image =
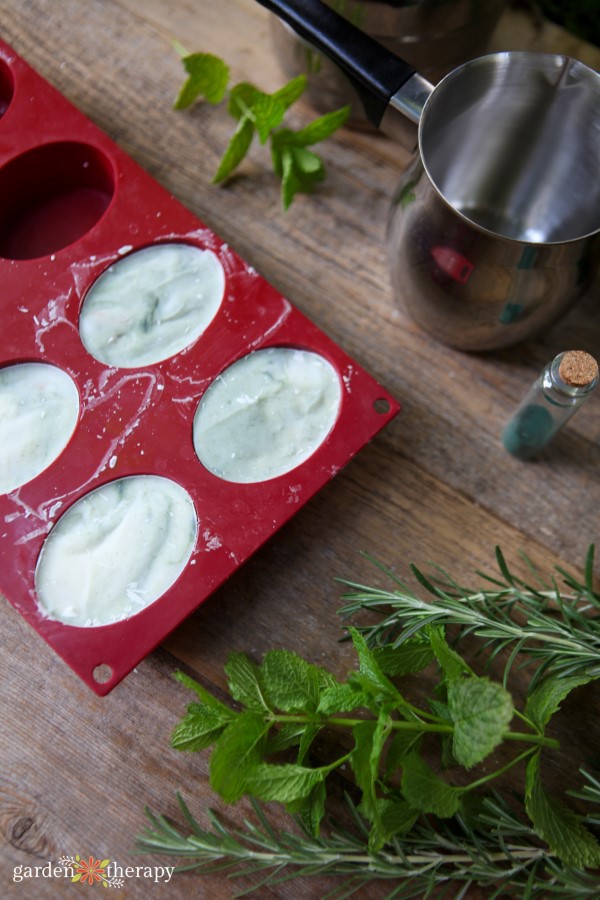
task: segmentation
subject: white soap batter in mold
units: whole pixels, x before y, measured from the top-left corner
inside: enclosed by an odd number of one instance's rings
[[[80,404],[77,387],[69,375],[50,363],[16,363],[0,369],[0,494],[6,494],[26,484],[42,472],[58,458],[69,442],[78,420]]]
[[[209,325],[219,310],[224,295],[225,277],[223,266],[214,253],[185,243],[154,244],[133,252],[114,263],[96,280],[87,293],[80,313],[79,330],[83,344],[94,358],[110,366],[132,368],[156,363],[174,356],[196,341]]]
[[[336,421],[341,401],[341,383],[335,368],[318,353],[283,347],[276,347],[256,351],[240,359],[218,376],[201,399],[194,418],[193,429],[194,446],[199,459],[208,470],[224,480],[239,483],[251,483],[269,480],[292,470],[310,457],[326,438]]]
[[[164,594],[175,582],[186,566],[195,546],[198,524],[193,502],[186,490],[169,479],[154,475],[140,475],[121,478],[95,489],[75,503],[56,524],[44,542],[35,573],[35,584],[40,607],[45,614],[66,624],[81,627],[103,626],[136,615]]]

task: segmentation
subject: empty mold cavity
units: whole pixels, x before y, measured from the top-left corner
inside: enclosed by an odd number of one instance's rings
[[[201,462],[212,473],[225,480],[238,483],[253,483],[271,479],[290,471],[310,457],[326,438],[336,421],[341,401],[341,383],[336,371],[328,361],[314,352],[283,347],[276,347],[256,351],[242,358],[225,370],[209,387],[199,403],[193,422],[194,447]]]
[[[218,311],[224,295],[225,279],[223,267],[214,253],[185,243],[162,243],[133,252],[114,263],[92,285],[85,298],[81,311],[79,325],[81,339],[89,353],[98,360],[110,366],[132,368],[152,364],[172,357],[197,340],[211,322]]]
[[[154,602],[172,586],[184,569],[194,549],[198,525],[192,499],[181,486],[167,478],[153,475],[140,475],[118,479],[92,491],[74,504],[59,520],[45,541],[36,567],[35,582],[39,605],[45,614],[66,624],[81,627],[103,626],[134,616]]]
[[[19,363],[0,369],[0,494],[9,493],[30,481],[46,469],[65,449],[74,431],[79,415],[79,396],[77,388],[71,378],[60,369],[46,363]]]
[[[2,60],[0,60],[0,118],[5,114],[12,100],[14,87],[12,75],[10,70]]]
[[[111,201],[114,191],[113,173],[107,159],[95,148],[78,142],[58,142],[39,146],[8,162],[0,171],[0,194],[2,201],[0,216],[0,255],[9,259],[21,260],[38,258],[60,250],[81,238],[99,221]]]

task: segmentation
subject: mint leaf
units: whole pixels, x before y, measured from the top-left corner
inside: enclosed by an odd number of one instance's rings
[[[297,760],[299,764],[302,764],[309,750],[311,745],[321,729],[319,726],[309,726],[305,728],[299,747]]]
[[[236,119],[246,116],[253,120],[261,141],[264,144],[272,131],[280,125],[289,106],[297,100],[305,88],[306,80],[304,76],[299,76],[272,94],[264,93],[250,83],[242,82],[233,87],[230,92],[228,104],[228,112]]]
[[[269,711],[269,707],[265,700],[264,691],[259,668],[244,653],[234,653],[229,656],[224,669],[228,677],[229,689],[232,697],[250,710],[261,712]]]
[[[295,813],[299,815],[304,827],[308,833],[315,837],[319,836],[320,830],[320,826],[325,814],[326,792],[325,780],[321,780],[317,784],[308,797],[303,798],[299,801],[295,801],[287,804],[287,811],[291,813]]]
[[[442,628],[429,628],[429,638],[432,649],[439,664],[443,671],[448,682],[451,683],[465,674],[471,675],[471,671],[469,667],[459,654],[450,647],[445,639]]]
[[[359,673],[362,677],[361,681],[366,689],[385,700],[397,701],[402,699],[396,688],[382,672],[377,662],[374,654],[369,648],[363,636],[354,628],[349,628],[350,635],[359,659]]]
[[[275,171],[282,180],[282,203],[284,209],[288,209],[297,193],[311,193],[317,184],[325,178],[325,168],[320,156],[305,148],[326,138],[344,122],[349,112],[349,107],[327,114],[299,131],[284,128],[272,133],[271,140],[271,154]]]
[[[240,82],[232,88],[229,94],[228,106],[227,108],[230,115],[238,120],[244,117],[250,118],[249,114],[257,96],[260,93],[256,87],[250,83],[246,82]]]
[[[305,75],[299,75],[290,81],[271,95],[274,99],[282,104],[287,109],[297,101],[306,89],[307,79]]]
[[[272,706],[286,712],[316,711],[318,705],[323,679],[328,676],[333,680],[332,676],[324,670],[308,662],[293,652],[282,650],[273,650],[265,655],[261,670],[268,699]]]
[[[277,732],[270,736],[265,752],[265,756],[271,756],[293,746],[299,745],[307,728],[306,723],[289,723],[282,726]]]
[[[382,711],[377,722],[369,721],[362,722],[354,726],[352,730],[355,742],[355,746],[350,756],[350,762],[355,775],[356,784],[362,791],[361,809],[367,818],[373,821],[378,816],[377,808],[376,783],[379,777],[380,762],[384,744],[389,732],[390,723],[389,716]]]
[[[419,750],[423,737],[422,733],[410,731],[396,731],[390,743],[387,753],[385,763],[385,773],[388,778],[400,767],[404,759],[410,754]]]
[[[246,780],[247,791],[256,797],[265,801],[275,801],[283,803],[289,803],[307,797],[319,782],[323,781],[325,774],[322,770],[309,768],[291,764],[277,765],[262,763],[252,768],[248,774]]]
[[[259,714],[249,711],[239,715],[222,733],[218,739],[210,758],[210,785],[226,802],[233,803],[238,801],[247,790],[247,778],[252,769],[260,763],[269,726]]]
[[[526,706],[525,713],[538,728],[543,729],[553,715],[559,708],[561,703],[572,690],[593,680],[593,676],[585,675],[562,676],[554,675],[547,676],[532,692],[528,698]]]
[[[317,155],[300,148],[282,146],[273,148],[272,140],[272,158],[275,171],[282,180],[281,196],[283,208],[288,209],[297,193],[312,193],[317,183],[323,180],[325,176],[325,170],[321,160]]]
[[[305,179],[311,186],[318,181],[322,181],[325,177],[325,167],[320,157],[313,152],[302,147],[292,148],[292,155],[295,167],[301,179]]]
[[[440,701],[440,700],[432,698],[428,702],[430,709],[438,718],[447,723],[452,724],[452,718],[447,704]]]
[[[271,156],[273,168],[276,175],[281,179],[283,178],[284,166],[284,155],[289,156],[291,161],[291,154],[288,148],[283,144],[278,144],[272,136],[271,145]]]
[[[401,836],[407,834],[416,822],[419,812],[412,807],[403,799],[381,799],[377,801],[378,815],[369,835],[369,849],[371,853],[376,853],[395,836]]]
[[[417,753],[413,753],[404,760],[402,779],[402,792],[405,798],[412,807],[426,813],[432,813],[442,818],[450,818],[458,812],[464,789],[454,787],[445,782],[434,773]]]
[[[363,792],[363,802],[367,799],[367,806],[369,797],[365,798],[365,792],[370,795],[372,782],[371,759],[375,731],[377,722],[372,721],[366,721],[355,724],[352,730],[354,740],[354,747],[351,753],[350,762],[357,784]]]
[[[334,712],[349,712],[362,707],[370,708],[373,704],[372,697],[367,693],[355,688],[350,684],[338,684],[325,690],[321,695],[317,709],[317,712],[328,715]]]
[[[441,736],[440,743],[440,760],[442,771],[458,763],[454,755],[453,740],[453,734],[445,734]]]
[[[356,629],[350,627],[349,631],[359,658],[359,672],[351,674],[348,682],[360,685],[361,689],[371,694],[375,704],[384,704],[393,706],[406,720],[419,720],[419,717],[388,678],[384,675],[379,666],[374,652],[370,650],[364,638]]]
[[[345,123],[350,112],[350,106],[346,106],[325,114],[298,131],[286,129],[278,133],[277,138],[288,145],[300,147],[310,146],[326,139]]]
[[[250,119],[243,117],[240,121],[221,160],[215,176],[213,178],[213,183],[220,183],[230,176],[246,155],[251,144],[254,133],[254,125]]]
[[[286,108],[283,102],[277,99],[272,95],[264,93],[251,84],[243,81],[231,90],[228,105],[228,110],[231,115],[238,120],[246,118],[252,122],[257,131],[261,143],[264,144],[273,130],[280,125],[285,114]]]
[[[286,108],[284,104],[272,95],[265,94],[257,91],[257,95],[251,108],[251,112],[254,122],[261,144],[265,144],[273,130],[280,125],[285,114]]]
[[[275,167],[276,171],[280,176],[282,180],[281,194],[282,204],[284,211],[288,209],[297,193],[305,192],[308,187],[303,184],[296,171],[292,152],[290,148],[284,147],[281,151],[280,161],[280,172],[277,164]]]
[[[454,757],[460,765],[470,768],[483,760],[500,743],[514,713],[511,695],[499,684],[490,681],[486,678],[473,678],[463,679],[451,681],[448,690],[448,706],[454,725],[454,737],[452,747]]]
[[[225,728],[235,717],[236,713],[226,708],[224,712],[214,707],[203,704],[193,703],[188,708],[187,714],[175,728],[171,737],[171,744],[174,749],[184,751],[198,751],[206,748],[213,744]]]
[[[411,674],[422,670],[430,664],[435,657],[429,641],[425,641],[420,636],[407,640],[398,646],[387,645],[374,650],[374,656],[382,672],[391,677]]]
[[[174,673],[174,678],[186,687],[195,692],[201,701],[205,704],[220,710],[225,714],[231,715],[231,709],[226,705],[222,703],[218,700],[200,684],[180,670]]]
[[[542,785],[539,769],[539,751],[529,761],[526,773],[526,808],[537,833],[548,845],[553,852],[567,865],[579,868],[597,868],[600,864],[600,846],[594,837],[583,825],[580,816],[556,799],[546,793]]]
[[[189,76],[182,86],[174,104],[174,109],[183,109],[189,107],[198,97],[202,97],[212,104],[219,104],[224,98],[230,74],[228,66],[219,58],[209,53],[195,53],[182,58],[184,67]]]

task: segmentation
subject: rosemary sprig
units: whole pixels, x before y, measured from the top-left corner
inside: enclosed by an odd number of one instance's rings
[[[581,799],[592,805],[592,810],[585,817],[586,823],[590,825],[600,827],[600,781],[584,770],[581,771],[587,783],[578,791],[569,791],[570,796]]]
[[[434,600],[423,600],[401,579],[373,560],[398,586],[396,590],[388,591],[340,580],[351,590],[343,595],[345,602],[339,613],[344,619],[366,609],[382,614],[384,619],[372,625],[356,626],[371,647],[389,644],[397,648],[423,629],[436,624],[459,626],[459,639],[473,633],[484,641],[482,649],[489,651],[489,662],[503,651],[510,651],[503,678],[506,685],[513,663],[518,659],[520,665],[537,665],[530,684],[532,690],[544,676],[551,674],[563,677],[577,675],[595,678],[600,675],[600,596],[593,587],[594,545],[590,545],[586,556],[584,581],[579,581],[558,566],[555,571],[561,576],[567,591],[560,587],[555,577],[545,583],[528,558],[524,558],[538,585],[531,584],[512,573],[500,549],[495,548],[499,577],[477,572],[491,587],[460,586],[444,569],[435,566],[436,579],[430,579],[414,565],[410,567],[412,575]]]
[[[455,897],[463,897],[469,888],[475,885],[489,889],[490,900],[505,895],[507,890],[528,897],[597,898],[598,881],[595,876],[561,864],[554,854],[541,846],[533,828],[523,823],[497,793],[484,799],[480,809],[470,815],[457,815],[453,819],[436,821],[435,826],[428,817],[422,817],[408,835],[393,840],[382,850],[374,852],[369,847],[367,826],[351,799],[347,797],[350,828],[329,819],[327,837],[316,837],[308,832],[299,818],[295,820],[296,830],[275,830],[258,800],[251,800],[256,822],[246,818],[242,829],[229,829],[215,811],[208,810],[210,829],[203,829],[178,793],[179,806],[191,833],[183,834],[165,818],[146,809],[150,825],[138,839],[136,849],[141,852],[179,856],[184,862],[175,871],[197,870],[205,874],[224,872],[233,879],[251,876],[263,876],[236,895],[256,894],[265,886],[273,886],[294,877],[337,876],[340,882],[326,895],[325,900],[339,900],[353,896],[375,879],[397,882],[386,898],[412,898],[428,896],[434,888],[453,886]]]

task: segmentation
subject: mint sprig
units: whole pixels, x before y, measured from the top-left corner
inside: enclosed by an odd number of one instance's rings
[[[248,82],[241,82],[229,88],[230,68],[216,55],[201,52],[189,54],[178,45],[187,76],[174,103],[175,109],[187,109],[199,98],[215,105],[227,99],[227,111],[238,123],[212,180],[216,184],[225,182],[238,167],[246,156],[256,135],[261,145],[270,144],[272,162],[276,174],[281,180],[281,197],[284,210],[288,209],[297,193],[311,193],[326,176],[325,166],[318,154],[308,148],[330,137],[347,119],[351,107],[344,107],[321,116],[302,129],[294,130],[283,126],[284,117],[289,108],[300,98],[306,87],[306,78],[301,74],[270,95]]]
[[[231,832],[210,812],[212,831],[203,830],[180,798],[180,807],[192,834],[184,835],[163,818],[147,811],[152,827],[138,838],[138,850],[182,856],[186,867],[209,872],[225,866],[234,874],[261,873],[256,890],[302,874],[339,876],[339,884],[331,896],[349,897],[376,878],[395,879],[394,896],[430,896],[450,886],[463,897],[471,884],[489,888],[489,897],[512,896],[596,899],[600,864],[600,781],[581,770],[587,782],[582,792],[567,792],[587,804],[586,815],[551,793],[544,782],[544,752],[561,748],[550,735],[555,716],[570,693],[598,680],[600,673],[589,644],[596,645],[600,596],[594,592],[590,549],[583,583],[562,572],[573,596],[567,599],[554,582],[551,591],[533,590],[511,573],[501,552],[496,551],[503,583],[493,578],[493,592],[464,590],[444,573],[441,585],[413,568],[413,575],[431,599],[423,600],[394,575],[397,590],[391,593],[348,582],[353,591],[342,613],[372,608],[387,615],[382,628],[348,628],[357,658],[356,667],[343,679],[287,650],[272,650],[258,664],[242,653],[233,653],[225,667],[232,704],[222,703],[186,675],[176,676],[198,696],[172,734],[172,745],[181,751],[213,748],[209,764],[211,785],[227,803],[249,796],[260,825],[245,821],[243,831]],[[459,651],[461,632],[450,647],[444,628],[458,625],[494,659],[498,647],[511,650],[502,685],[476,672]],[[531,657],[543,660],[528,684],[524,709],[518,709],[507,687],[512,668]],[[353,780],[349,831],[333,819],[330,798],[340,790],[336,775]],[[270,827],[260,802],[280,802],[302,830],[293,834]],[[414,674],[427,667],[438,675],[428,700],[413,703]],[[528,637],[511,649],[516,633],[506,610],[517,612],[517,606],[537,615],[521,625]],[[521,782],[521,805],[515,790],[507,801],[492,787],[511,769],[515,786]],[[532,653],[531,628],[553,655]],[[324,731],[335,731],[337,753],[325,750],[332,742],[314,740]]]
[[[515,741],[528,747],[515,756],[514,764],[546,747],[557,747],[556,741],[543,735],[544,723],[538,728],[520,713],[528,729],[520,733],[508,730],[515,713],[512,697],[502,685],[475,675],[455,650],[449,647],[439,626],[429,629],[430,649],[440,663],[440,681],[435,697],[447,697],[446,702],[434,699],[427,710],[411,703],[384,670],[395,668],[388,655],[372,651],[359,631],[349,629],[358,659],[358,669],[350,672],[346,681],[338,681],[331,672],[283,649],[268,652],[259,666],[242,653],[232,653],[225,667],[230,695],[241,709],[217,707],[193,703],[172,735],[172,746],[185,750],[205,747],[210,740],[214,747],[210,760],[210,783],[226,802],[237,802],[244,794],[293,806],[292,811],[304,815],[317,835],[325,808],[322,798],[329,774],[347,763],[362,797],[359,809],[371,825],[370,846],[379,846],[382,836],[390,837],[392,824],[397,818],[403,830],[409,819],[429,812],[443,818],[458,814],[464,796],[507,770],[489,772],[470,783],[455,786],[433,769],[421,754],[420,739],[437,735],[442,745],[450,740],[453,763],[469,770],[486,759],[500,743]],[[310,748],[318,734],[325,728],[346,729],[353,746],[339,758],[315,767],[307,765]],[[289,750],[296,747],[296,759],[290,761]],[[420,668],[423,657],[415,655],[415,665]],[[400,775],[401,791],[392,779]]]
[[[208,53],[199,53],[189,54],[184,53],[182,61],[185,69],[188,74],[188,78],[182,86],[174,104],[175,109],[185,109],[191,106],[195,100],[201,96],[211,104],[217,105],[224,99],[230,76],[229,68],[220,58]]]

